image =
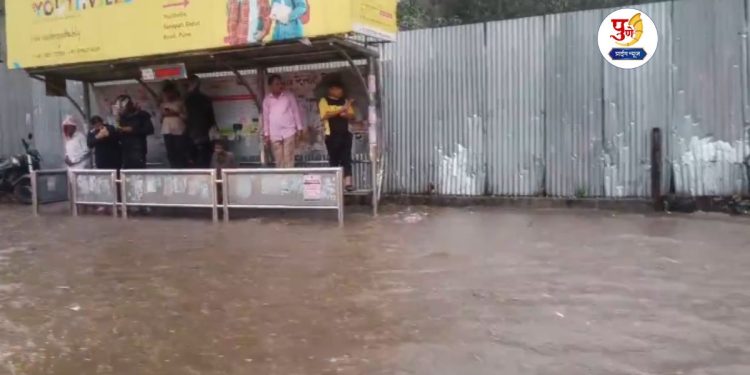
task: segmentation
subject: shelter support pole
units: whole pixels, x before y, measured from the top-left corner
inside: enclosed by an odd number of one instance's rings
[[[259,92],[257,93],[260,95],[257,100],[260,104],[258,104],[260,128],[259,127],[260,157],[261,165],[265,167],[268,163],[267,156],[266,143],[264,137],[264,128],[270,124],[265,124],[263,120],[263,107],[262,102],[265,97],[266,92],[267,68],[257,68],[257,84]]]
[[[149,86],[143,80],[139,78],[136,78],[136,80],[151,96],[156,103],[159,103],[161,100],[160,96]]]
[[[354,61],[350,56],[344,49],[337,45],[331,42],[331,46],[337,50],[341,56],[345,58],[351,68],[359,79],[363,87],[369,90],[368,82],[365,78],[362,73],[357,67]],[[374,59],[371,58],[367,61],[372,69]]]
[[[90,120],[92,115],[91,96],[91,87],[90,83],[86,82],[81,82],[83,87],[83,91],[84,109],[85,115],[84,123],[88,124]]]
[[[662,138],[661,129],[653,127],[651,137],[651,194],[655,211],[663,211],[664,207],[661,190],[662,172]]]
[[[66,88],[62,87],[58,87],[51,83],[52,82],[47,82],[45,78],[37,75],[30,75],[31,78],[52,86],[59,92],[65,93],[64,95],[70,102],[74,106],[81,116],[86,117],[86,113],[78,102],[75,101],[67,92]]]
[[[376,64],[377,60],[371,57],[368,61],[368,70],[367,89],[369,97],[368,120],[370,167],[371,165],[372,200],[373,215],[377,217],[379,202],[379,191],[380,187],[378,181],[379,160],[378,145],[378,127],[377,100],[378,96],[376,72]]]

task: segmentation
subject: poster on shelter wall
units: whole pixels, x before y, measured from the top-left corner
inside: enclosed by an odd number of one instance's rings
[[[226,47],[343,34],[355,31],[353,27],[371,36],[394,39],[396,27],[395,9],[397,0],[13,0],[6,2],[6,15],[8,54],[8,66],[12,68],[32,68],[216,49]]]

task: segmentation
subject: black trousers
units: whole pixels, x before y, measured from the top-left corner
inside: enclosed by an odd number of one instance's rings
[[[165,146],[167,153],[167,157],[171,168],[176,169],[183,169],[189,167],[190,155],[189,137],[182,135],[169,135],[164,135]]]
[[[353,135],[347,131],[343,131],[341,132],[333,132],[326,137],[325,141],[329,157],[329,162],[331,167],[343,167],[345,177],[352,177],[352,160],[351,156],[353,140]]]
[[[195,167],[201,169],[206,169],[210,168],[213,151],[213,144],[210,142],[203,142],[201,143],[195,143],[193,146],[193,159]]]

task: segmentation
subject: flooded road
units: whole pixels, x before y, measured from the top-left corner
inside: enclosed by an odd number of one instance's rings
[[[200,220],[162,219],[113,220],[105,217],[30,216],[27,208],[0,206],[0,374],[140,374],[210,375],[227,374],[494,374],[691,374],[750,374],[750,221],[722,216],[644,216],[568,210],[513,211],[494,209],[392,208],[376,220],[364,215],[349,215],[345,229],[336,228],[333,220],[250,220],[215,226]]]

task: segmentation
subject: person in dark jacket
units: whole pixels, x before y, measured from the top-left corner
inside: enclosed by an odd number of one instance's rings
[[[187,133],[192,141],[194,146],[194,151],[193,159],[197,168],[209,168],[213,152],[213,146],[209,135],[210,129],[216,125],[215,115],[212,100],[200,91],[200,81],[199,77],[192,74],[189,78],[189,92],[185,99],[185,106],[187,113]]]
[[[121,144],[122,156],[122,169],[146,169],[147,144],[147,136],[154,134],[154,128],[150,114],[137,108],[135,104],[130,97],[126,95],[121,95],[117,100],[115,105],[117,109],[119,126],[119,135]]]
[[[121,167],[121,161],[122,159],[119,135],[117,130],[113,125],[105,124],[103,119],[99,116],[93,116],[90,121],[92,127],[87,136],[87,143],[89,148],[94,149],[96,169],[119,170]]]

